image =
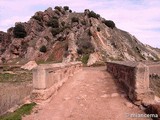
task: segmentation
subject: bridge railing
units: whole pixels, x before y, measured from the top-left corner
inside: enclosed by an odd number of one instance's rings
[[[150,92],[149,83],[149,67],[146,65],[142,63],[134,62],[120,62],[116,61],[118,62],[107,62],[107,71],[113,75],[116,79],[114,80],[116,80],[122,84],[125,91],[130,99],[134,102],[138,104],[142,104],[140,103],[142,102],[148,101],[148,99],[153,98],[153,95],[151,91]]]
[[[74,74],[82,69],[82,63],[80,62],[73,62],[69,63],[65,63],[49,64],[44,64],[40,65],[37,67],[33,69],[33,91],[31,97],[34,102],[38,102],[45,101],[52,97],[53,94],[57,92],[57,91],[69,77],[74,75]]]

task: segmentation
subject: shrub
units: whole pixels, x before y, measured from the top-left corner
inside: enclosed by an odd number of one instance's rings
[[[43,44],[40,48],[40,52],[41,52],[45,53],[47,50],[46,46],[44,45]]]
[[[113,21],[109,20],[105,20],[103,23],[107,26],[113,29],[115,27],[115,23]]]
[[[48,23],[47,25],[53,28],[58,28],[59,26],[58,20],[56,19],[51,19]]]
[[[90,30],[88,32],[89,37],[90,36],[92,36],[92,34]]]
[[[83,64],[87,64],[89,58],[89,54],[86,54],[82,56],[82,60],[81,60]]]
[[[89,11],[88,17],[91,18],[89,17],[97,18],[97,20],[100,16],[101,15],[97,14],[93,11],[91,11],[90,13]]]
[[[70,13],[72,13],[72,10],[69,10]]]
[[[64,6],[64,10],[66,11],[70,9],[69,8],[68,6]]]
[[[72,20],[72,22],[79,22],[79,18],[75,17],[73,17]]]
[[[56,9],[60,11],[61,11],[61,7],[57,6],[56,5],[54,9]]]
[[[51,31],[52,35],[55,36],[61,32],[63,30],[59,28],[53,28]]]
[[[14,32],[14,37],[17,38],[22,38],[26,37],[27,34],[25,30],[23,25],[22,24],[18,24],[14,27],[13,34]]]
[[[98,27],[97,26],[97,31],[100,32],[100,28]]]

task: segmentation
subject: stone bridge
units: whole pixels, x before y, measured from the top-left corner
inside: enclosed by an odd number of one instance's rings
[[[83,67],[80,62],[71,62],[73,63],[42,64],[33,69],[33,90],[31,94],[31,100],[38,104],[34,109],[31,115],[25,116],[22,120],[127,120],[131,120],[133,119],[138,120],[140,119],[134,115],[145,115],[144,109],[145,105],[151,104],[157,102],[159,102],[155,96],[159,96],[159,91],[157,81],[159,81],[160,74],[156,71],[160,69],[160,64],[150,63],[124,62],[106,62],[106,66],[98,67]],[[150,119],[143,116],[141,119],[142,120]]]

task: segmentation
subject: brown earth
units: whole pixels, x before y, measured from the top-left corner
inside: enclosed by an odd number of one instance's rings
[[[27,116],[24,117],[23,120],[133,120],[150,120],[147,118],[132,118],[127,116],[130,114],[146,114],[136,106],[129,102],[126,97],[125,93],[120,89],[114,81],[114,80],[110,75],[110,74],[106,72],[104,67],[91,67],[89,68],[85,68],[80,72],[74,75],[74,77],[69,78],[68,82],[65,83],[62,88],[60,88],[56,95],[51,99],[51,101],[43,104],[37,105],[34,109],[31,115]]]

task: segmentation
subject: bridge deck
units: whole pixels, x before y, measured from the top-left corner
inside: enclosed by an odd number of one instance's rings
[[[150,119],[144,118],[129,118],[127,114],[144,114],[144,112],[140,110],[137,106],[132,105],[125,97],[124,91],[119,88],[118,88],[110,74],[105,71],[105,67],[93,67],[95,68],[89,67],[91,68],[83,68],[83,70],[72,77],[59,89],[57,94],[53,97],[51,101],[42,105],[36,105],[38,106],[34,109],[32,114],[23,118],[23,120],[133,120],[131,119],[138,120],[148,120]]]

